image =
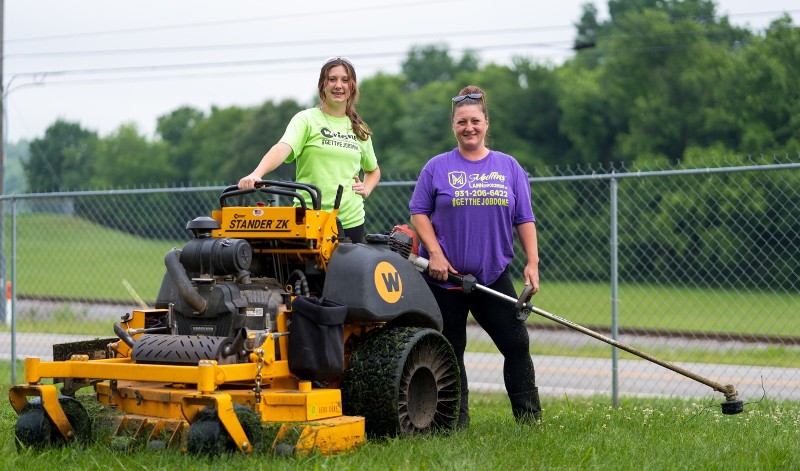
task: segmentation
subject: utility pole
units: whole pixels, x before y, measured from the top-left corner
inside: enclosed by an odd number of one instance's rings
[[[5,168],[6,138],[5,128],[6,124],[5,119],[5,100],[6,92],[4,84],[3,63],[4,65],[4,0],[0,0],[0,196],[4,196],[4,180],[6,175]],[[6,284],[5,230],[5,223],[4,200],[0,199],[0,283],[4,289]],[[0,324],[11,314],[4,311],[9,308],[4,305],[0,307]]]
[[[4,84],[3,63],[4,65],[4,0],[0,0],[0,136],[2,136],[0,147],[0,174],[4,175],[0,179],[0,195],[4,195],[5,161],[5,155],[6,151],[5,147],[5,96],[6,92]],[[0,216],[4,215],[2,208],[2,201],[0,201]],[[0,278],[3,276],[0,273]]]

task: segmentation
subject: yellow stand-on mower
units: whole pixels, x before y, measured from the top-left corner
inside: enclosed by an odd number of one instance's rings
[[[442,316],[420,272],[385,244],[355,244],[343,239],[336,217],[341,188],[332,212],[320,210],[321,192],[316,186],[291,182],[261,181],[250,191],[228,186],[220,195],[220,209],[186,224],[195,237],[181,249],[174,249],[165,256],[166,270],[154,309],[135,310],[125,314],[114,328],[115,338],[54,346],[54,362],[25,359],[25,384],[10,387],[10,402],[17,412],[16,437],[19,447],[40,447],[90,439],[100,423],[109,428],[109,437],[127,437],[130,446],[175,447],[197,453],[270,451],[281,454],[336,453],[356,447],[368,436],[406,435],[452,429],[456,426],[460,397],[459,369],[451,347],[441,334]],[[109,410],[102,422],[92,419],[75,392],[92,386],[95,400]]]

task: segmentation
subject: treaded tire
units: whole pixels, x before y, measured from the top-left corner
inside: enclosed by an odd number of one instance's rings
[[[188,451],[193,454],[204,454],[221,457],[224,453],[238,451],[237,447],[218,417],[216,408],[206,407],[199,411],[190,426],[188,434]],[[255,453],[263,450],[263,432],[260,418],[252,409],[240,404],[234,404],[234,412],[242,427]]]
[[[39,397],[34,397],[21,411],[15,426],[15,440],[18,450],[28,447],[41,449],[49,445],[63,446],[67,443],[46,413]],[[58,401],[75,433],[75,441],[84,444],[91,440],[91,420],[87,412],[81,403],[73,398],[65,396],[59,396]]]
[[[423,434],[454,429],[457,423],[460,401],[460,378],[458,366],[452,347],[442,334],[433,329],[414,327],[385,327],[370,331],[352,355],[341,386],[344,414],[365,416],[366,432],[371,437]]]

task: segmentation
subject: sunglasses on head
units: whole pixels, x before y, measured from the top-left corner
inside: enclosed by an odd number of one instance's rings
[[[452,100],[453,103],[458,103],[468,98],[476,100],[483,100],[484,96],[483,93],[468,93],[470,94],[461,95],[453,97]]]
[[[341,61],[346,63],[351,66],[350,67],[354,68],[353,64],[352,63],[347,57],[339,56],[333,56],[335,57],[330,57],[323,62],[323,67],[333,62],[337,61]]]

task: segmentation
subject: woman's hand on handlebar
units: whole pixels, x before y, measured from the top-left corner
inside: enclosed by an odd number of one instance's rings
[[[238,183],[238,188],[243,189],[251,189],[255,188],[255,183],[261,180],[261,178],[255,174],[250,174],[240,179]]]

